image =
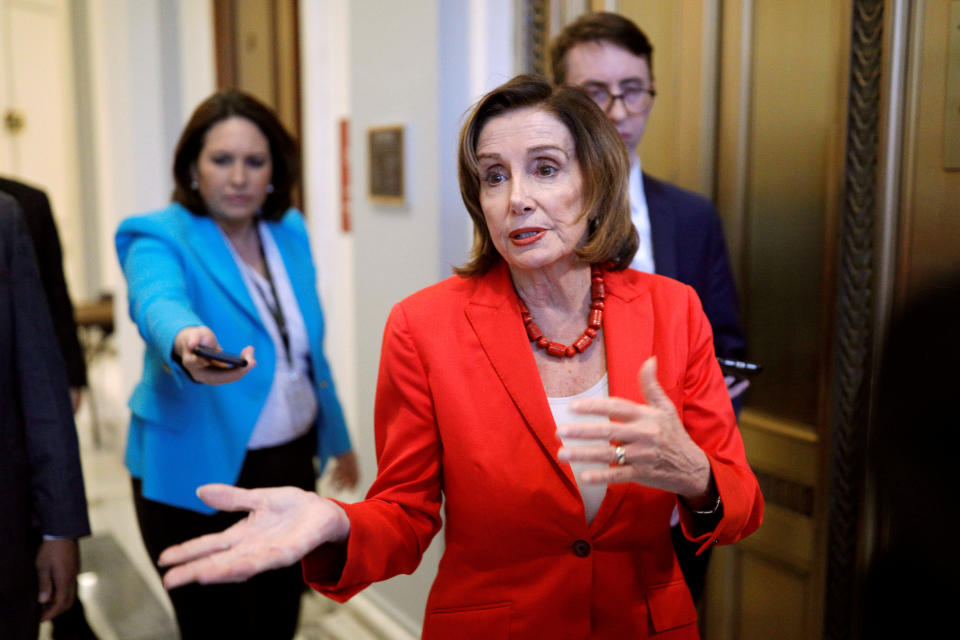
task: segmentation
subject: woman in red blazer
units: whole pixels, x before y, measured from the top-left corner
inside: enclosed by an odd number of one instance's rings
[[[290,488],[246,491],[220,485],[201,488],[202,499],[219,509],[250,510],[253,515],[229,531],[168,549],[160,561],[175,566],[164,577],[168,589],[192,581],[236,580],[301,558],[308,583],[341,602],[375,581],[413,571],[441,523],[441,502],[445,498],[445,551],[427,605],[422,637],[470,639],[697,638],[696,612],[672,549],[669,520],[678,506],[685,535],[703,546],[736,542],[760,526],[763,504],[757,481],[748,467],[724,382],[714,356],[710,329],[694,290],[675,281],[626,269],[637,247],[626,194],[627,156],[615,129],[588,97],[575,88],[554,89],[538,78],[520,76],[487,95],[477,104],[460,137],[460,181],[464,201],[476,225],[472,260],[453,277],[409,297],[393,308],[384,335],[375,412],[378,476],[363,503],[341,504]]]

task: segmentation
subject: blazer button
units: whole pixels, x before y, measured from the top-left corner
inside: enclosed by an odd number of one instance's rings
[[[585,540],[580,539],[575,541],[572,545],[572,550],[575,556],[583,558],[586,557],[590,554],[591,550],[591,545]]]
[[[329,386],[329,382],[326,380],[321,380],[318,385],[320,389],[327,389]]]

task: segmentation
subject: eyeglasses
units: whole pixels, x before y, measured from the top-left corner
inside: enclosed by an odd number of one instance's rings
[[[626,111],[632,115],[638,115],[648,110],[651,106],[656,93],[654,89],[645,87],[630,87],[625,89],[619,94],[614,94],[604,85],[587,85],[582,88],[588,95],[604,112],[609,113],[617,99],[621,100]]]

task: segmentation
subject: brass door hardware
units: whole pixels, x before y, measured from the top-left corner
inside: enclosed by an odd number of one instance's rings
[[[15,109],[8,109],[4,117],[4,122],[7,130],[14,135],[18,134],[25,126],[25,117],[22,112]]]

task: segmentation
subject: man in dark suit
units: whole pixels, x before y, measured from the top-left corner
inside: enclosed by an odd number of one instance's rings
[[[631,163],[629,182],[632,219],[640,237],[640,247],[630,267],[671,277],[692,286],[697,293],[713,330],[715,350],[718,356],[744,360],[746,343],[740,326],[737,295],[718,212],[706,198],[643,174],[637,148],[643,136],[656,96],[652,70],[652,46],[644,33],[631,21],[617,14],[597,12],[585,14],[565,28],[551,43],[551,63],[554,83],[581,86],[605,112],[620,134],[627,148]],[[696,545],[691,545],[680,532],[674,515],[674,542],[683,572],[695,602],[702,591],[709,552],[695,556]],[[735,409],[739,409],[739,395],[747,385],[728,380]]]
[[[0,193],[6,193],[13,197],[18,203],[32,241],[38,268],[54,328],[66,368],[72,408],[75,415],[79,407],[83,389],[87,383],[86,364],[82,348],[79,342],[73,308],[63,272],[61,243],[48,197],[43,191],[18,181],[0,176]],[[52,640],[98,640],[88,623],[81,601],[77,598],[71,607],[53,620]]]
[[[82,349],[79,343],[73,308],[63,273],[61,244],[49,201],[44,191],[14,180],[0,177],[0,192],[7,193],[18,202],[33,244],[39,271],[61,353],[65,362],[74,413],[78,408],[81,391],[87,384],[86,365]]]
[[[63,362],[54,333],[29,234],[15,200],[0,192],[0,509],[5,523],[0,528],[0,626],[6,639],[36,639],[39,621],[52,618],[68,608],[75,597],[78,566],[77,538],[90,534],[75,430]]]

